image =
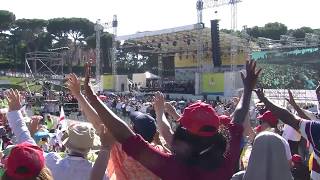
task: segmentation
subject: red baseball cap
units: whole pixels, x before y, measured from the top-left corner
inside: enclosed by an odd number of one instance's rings
[[[292,157],[292,162],[298,164],[296,163],[301,163],[302,161],[302,157],[300,155],[296,154],[295,153]]]
[[[219,118],[220,124],[227,126],[229,123],[230,125],[231,120],[232,120],[230,116],[224,115],[220,115]]]
[[[271,111],[266,111],[265,113],[257,117],[259,119],[263,121],[268,123],[269,125],[274,127],[275,126],[278,124],[278,119],[277,117],[273,115]]]
[[[185,108],[184,112],[178,121],[180,122],[181,126],[185,128],[189,132],[198,136],[202,136],[207,137],[212,136],[216,133],[218,128],[219,128],[220,121],[218,116],[214,109],[211,105],[199,101],[193,104],[192,104],[186,108]],[[210,130],[203,129],[203,127],[211,127],[214,129]]]
[[[15,179],[26,179],[38,176],[41,170],[44,168],[45,164],[45,160],[41,148],[35,145],[26,142],[17,145],[13,147],[10,153],[6,162],[6,166],[5,170],[8,176]]]

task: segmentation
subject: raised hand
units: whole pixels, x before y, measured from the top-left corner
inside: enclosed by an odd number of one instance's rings
[[[21,96],[19,91],[17,90],[10,89],[9,91],[5,93],[5,96],[8,102],[9,108],[9,112],[11,111],[15,111],[20,110],[22,106],[21,104],[22,100],[22,96]]]
[[[164,112],[165,106],[165,102],[164,95],[160,92],[159,91],[155,93],[154,102],[154,108],[157,115],[162,115]]]
[[[112,135],[108,129],[103,125],[100,125],[100,130],[99,134],[101,143],[101,148],[105,148],[110,149],[110,148],[115,141],[114,137]]]
[[[95,94],[92,88],[90,83],[91,69],[91,62],[89,63],[85,63],[85,76],[84,87],[86,96],[89,96],[87,97],[94,95],[95,95]]]
[[[66,84],[68,88],[75,97],[76,95],[76,97],[80,95],[81,89],[80,81],[76,75],[72,73],[71,75],[70,73],[67,77],[67,81]]]
[[[257,88],[259,89],[254,90],[258,97],[263,103],[266,98],[264,94],[264,92],[262,88]]]
[[[44,118],[41,116],[32,116],[31,119],[29,126],[29,129],[30,133],[32,136],[38,131],[39,127],[39,122]]]
[[[244,86],[245,89],[252,91],[255,87],[256,86],[259,75],[260,74],[262,70],[261,68],[259,69],[256,68],[256,61],[251,60],[246,62],[246,77],[241,71],[241,76]]]
[[[288,88],[289,99],[287,98],[285,98],[288,102],[290,105],[295,106],[296,104],[296,103],[293,97],[292,93]]]

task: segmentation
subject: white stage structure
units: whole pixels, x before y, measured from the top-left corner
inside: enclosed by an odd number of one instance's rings
[[[96,37],[96,85],[100,92],[102,90],[101,71],[101,66],[100,49],[101,41],[100,43],[101,34],[105,28],[106,29],[112,28],[113,30],[112,34],[113,36],[111,52],[112,73],[112,75],[117,75],[116,59],[116,55],[117,31],[118,24],[117,15],[114,15],[113,18],[112,22],[101,24],[100,19],[98,19],[95,25]],[[114,84],[114,88],[115,87],[118,85]],[[113,82],[116,83],[116,82],[117,81]]]

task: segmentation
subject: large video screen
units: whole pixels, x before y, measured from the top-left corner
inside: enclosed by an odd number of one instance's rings
[[[202,91],[205,93],[219,94],[223,94],[224,92],[224,73],[204,73],[202,76]]]
[[[316,88],[320,79],[320,52],[319,48],[297,48],[295,49],[276,50],[268,51],[259,51],[251,53],[251,59],[256,60],[259,67],[263,67],[263,71],[260,79],[258,85],[266,89],[301,89],[312,90]]]

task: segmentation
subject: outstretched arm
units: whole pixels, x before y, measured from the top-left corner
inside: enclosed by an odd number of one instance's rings
[[[97,158],[91,171],[90,178],[90,180],[103,180],[107,179],[106,174],[106,170],[110,154],[111,147],[114,142],[114,140],[112,136],[105,127],[104,125],[101,125],[99,130],[100,134],[101,145],[99,153]]]
[[[276,116],[284,123],[290,126],[296,130],[299,131],[299,123],[300,121],[296,116],[285,109],[277,106],[267,99],[264,95],[263,89],[257,89],[255,91],[258,97],[266,106],[268,110],[269,110]]]
[[[95,110],[89,103],[81,92],[81,88],[80,81],[76,75],[74,74],[69,74],[67,78],[67,80],[68,80],[66,84],[68,88],[71,92],[72,94],[77,100],[80,106],[86,117],[93,125],[96,130],[99,130],[100,126],[102,123],[98,114]]]
[[[245,77],[243,73],[241,73],[241,77],[244,85],[244,90],[243,95],[240,100],[240,101],[237,106],[233,115],[233,119],[232,122],[239,124],[243,124],[244,121],[249,110],[250,101],[251,99],[252,91],[255,87],[260,73],[261,73],[261,69],[257,70],[256,67],[256,62],[254,61],[247,61],[246,66],[246,75]]]
[[[5,94],[7,100],[9,105],[9,111],[7,115],[8,120],[9,124],[10,127],[17,138],[18,143],[28,142],[32,144],[36,144],[34,140],[31,136],[30,132],[25,122],[24,121],[23,116],[20,109],[21,109],[21,99],[20,92],[17,90],[10,89],[10,91]]]
[[[154,104],[156,115],[156,119],[157,125],[159,129],[160,133],[163,137],[168,145],[170,145],[172,141],[173,135],[173,131],[164,113],[165,104],[164,95],[160,92],[156,92],[155,95]]]
[[[288,102],[295,110],[298,114],[298,116],[304,119],[306,119],[310,120],[310,119],[304,112],[296,103],[294,99],[291,91],[289,90],[288,89],[289,99],[286,98],[286,99]]]
[[[135,135],[135,133],[129,128],[127,124],[109,109],[97,96],[93,91],[89,83],[89,81],[91,66],[87,63],[85,68],[85,72],[86,76],[84,85],[85,89],[85,94],[90,102],[90,103],[95,110],[98,114],[102,122],[112,134],[115,139],[121,143],[125,142],[127,139]]]

